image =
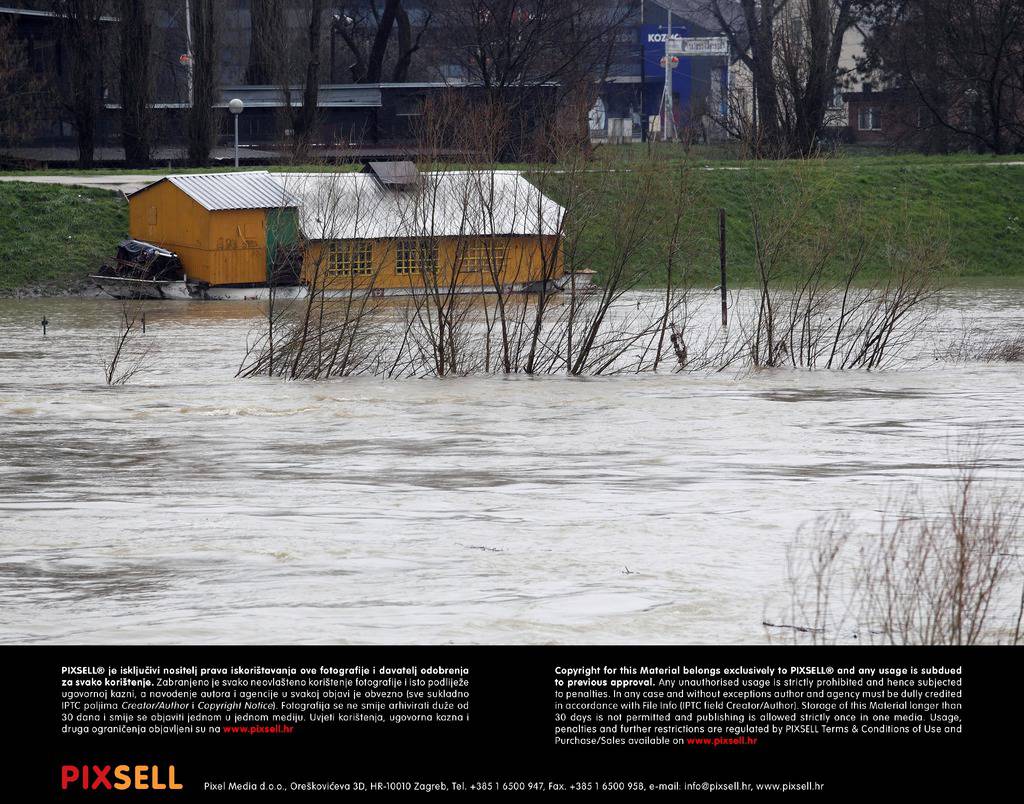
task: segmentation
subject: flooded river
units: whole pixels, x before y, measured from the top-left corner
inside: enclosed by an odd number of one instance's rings
[[[920,343],[919,356],[902,369],[874,373],[779,370],[706,376],[656,375],[588,379],[501,377],[388,381],[366,378],[314,383],[232,379],[257,310],[247,303],[152,303],[147,314],[148,335],[157,345],[146,371],[125,387],[105,387],[102,363],[119,318],[118,303],[85,299],[0,302],[0,640],[12,642],[254,643],[760,642],[767,638],[762,623],[784,590],[785,547],[800,527],[822,512],[845,510],[866,519],[874,518],[888,493],[921,482],[936,505],[941,503],[950,443],[985,428],[994,437],[984,473],[1019,483],[1024,467],[1024,365],[936,363],[932,349],[955,337],[965,312],[980,331],[1004,334],[1024,326],[1024,290],[978,290],[946,296],[946,311]]]

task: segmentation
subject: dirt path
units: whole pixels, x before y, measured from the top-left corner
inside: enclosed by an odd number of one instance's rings
[[[146,174],[92,174],[78,175],[70,174],[48,175],[0,175],[0,181],[10,181],[83,187],[109,190],[115,192],[131,193],[165,175],[169,175],[168,170]],[[987,167],[991,168],[1024,166],[1024,161],[1004,161],[1000,162],[968,162],[952,163],[959,167]],[[730,171],[743,171],[755,166],[722,166],[704,165],[701,169],[711,171],[721,170]],[[244,170],[261,169],[267,168],[240,168]],[[919,165],[910,164],[911,169]]]
[[[8,175],[0,176],[0,181],[9,181],[84,187],[110,190],[115,192],[119,191],[130,193],[150,183],[165,174],[107,174],[85,175]]]

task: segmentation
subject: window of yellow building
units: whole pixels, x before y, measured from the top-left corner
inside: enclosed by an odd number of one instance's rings
[[[424,239],[413,239],[397,240],[395,249],[396,255],[395,272],[399,275],[412,275],[421,271],[432,272],[436,270],[438,255],[437,239],[426,238]]]
[[[500,242],[477,241],[470,244],[466,250],[460,270],[465,273],[498,272],[503,271],[506,255],[506,243]]]
[[[345,241],[341,242],[332,242],[329,247],[327,265],[327,275],[340,277],[363,276],[369,276],[373,274],[373,253],[371,241]]]

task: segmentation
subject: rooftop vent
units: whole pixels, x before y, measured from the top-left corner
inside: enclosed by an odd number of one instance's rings
[[[362,172],[371,173],[384,190],[397,191],[406,191],[416,189],[419,184],[419,173],[414,163],[410,161],[392,161],[388,162],[367,162]]]

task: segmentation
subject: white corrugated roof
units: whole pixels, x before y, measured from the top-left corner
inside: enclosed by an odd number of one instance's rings
[[[206,209],[211,211],[224,210],[298,207],[300,201],[290,193],[266,171],[250,171],[246,172],[191,174],[167,176],[137,191],[142,192],[163,181],[169,181]]]
[[[300,222],[304,236],[312,240],[393,238],[397,237],[519,235],[557,234],[565,211],[515,170],[492,171],[440,171],[421,174],[420,187],[414,191],[384,190],[372,175],[363,173],[277,173],[272,175],[285,191],[300,200]]]

